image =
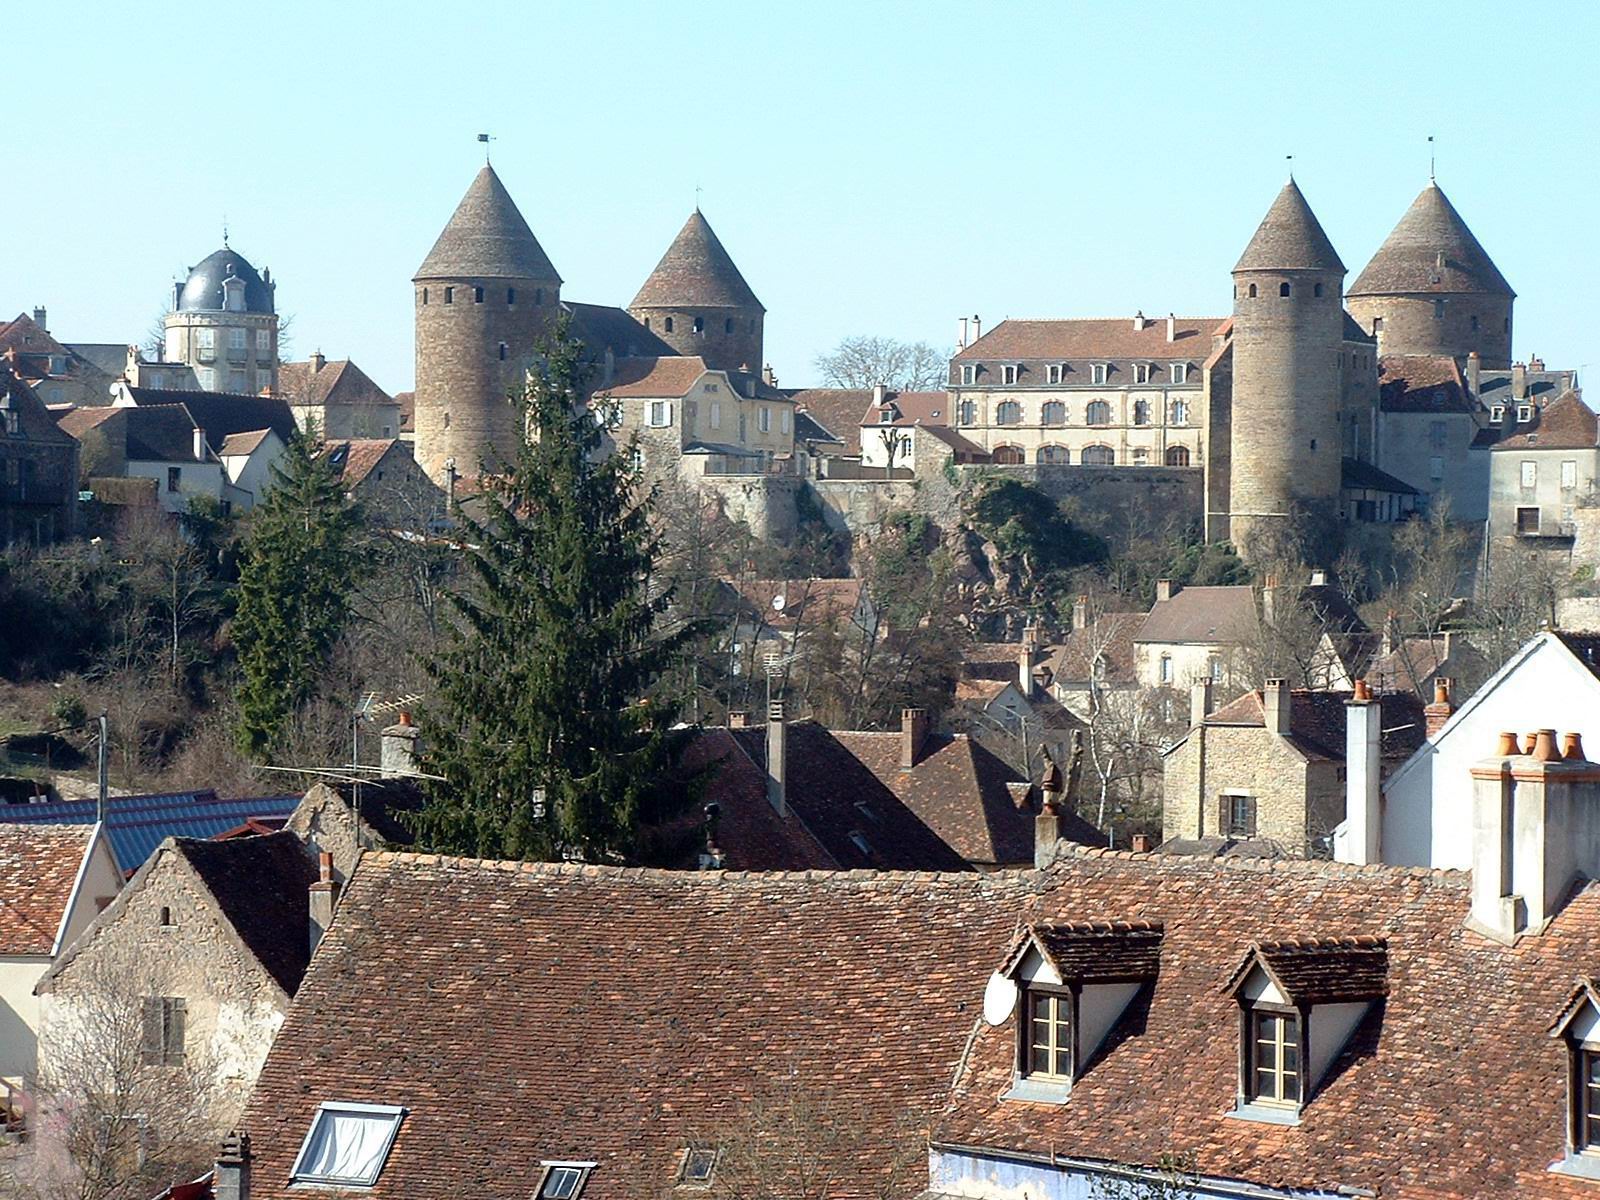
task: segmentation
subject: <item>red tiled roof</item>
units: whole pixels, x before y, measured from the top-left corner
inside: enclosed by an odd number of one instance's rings
[[[1132,317],[1105,319],[1005,320],[954,356],[956,361],[1022,359],[1130,359],[1148,361],[1203,361],[1212,354],[1212,338],[1223,324],[1222,318],[1176,318],[1174,341],[1167,341],[1166,318],[1147,318],[1144,328],[1136,330]]]
[[[394,399],[400,410],[400,430],[405,431],[413,428],[415,411],[415,391],[405,391],[394,394]]]
[[[352,489],[361,483],[378,465],[389,451],[400,442],[396,439],[350,439],[329,443],[324,448],[324,453],[331,455],[340,470],[340,483],[347,489]]]
[[[20,355],[42,354],[67,355],[67,349],[27,314],[23,313],[11,321],[0,325],[0,353],[13,350]]]
[[[1394,413],[1478,413],[1482,408],[1468,393],[1456,361],[1450,356],[1415,355],[1411,356],[1387,355],[1379,359],[1380,396],[1382,411]]]
[[[1598,443],[1596,415],[1574,390],[1536,412],[1532,423],[1518,426],[1519,432],[1496,443],[1493,447],[1495,452],[1512,450],[1525,451],[1594,449]]]
[[[730,583],[736,592],[755,610],[763,624],[774,629],[792,631],[801,626],[812,629],[833,625],[851,619],[861,602],[864,582],[857,578],[831,579],[814,578],[791,580],[743,580]]]
[[[704,360],[697,355],[647,358],[624,358],[616,360],[612,380],[607,386],[597,389],[596,395],[622,398],[629,397],[678,398],[688,392],[707,370]]]
[[[955,430],[946,426],[936,425],[923,425],[918,427],[927,435],[944,444],[961,456],[968,460],[987,461],[992,457],[990,452]]]
[[[313,370],[313,360],[281,364],[279,371],[280,390],[289,404],[302,406],[343,405],[386,405],[396,402],[350,360],[324,360],[321,370]]]
[[[1386,994],[1386,943],[1379,937],[1349,937],[1276,939],[1253,944],[1224,990],[1235,993],[1251,971],[1259,966],[1290,1003],[1298,1006],[1376,999]]]
[[[1135,641],[1149,643],[1239,643],[1250,639],[1256,627],[1257,619],[1254,590],[1249,585],[1184,587],[1169,599],[1155,603],[1135,636]]]
[[[1306,757],[1338,761],[1345,759],[1348,692],[1292,690],[1289,739]],[[1385,759],[1405,759],[1425,741],[1425,725],[1421,700],[1411,691],[1385,693],[1380,696],[1381,752]],[[1265,727],[1262,691],[1253,690],[1220,707],[1204,719],[1207,725]]]
[[[55,418],[58,427],[73,436],[80,439],[93,429],[127,410],[109,406],[85,406],[70,408],[56,413]]]
[[[1002,972],[1014,969],[1029,948],[1035,949],[1064,982],[1078,983],[1154,979],[1158,973],[1162,928],[1160,921],[1037,921],[1028,925],[1001,967]]]
[[[695,737],[684,753],[683,766],[690,771],[710,770],[703,800],[719,806],[715,839],[728,869],[751,871],[793,871],[813,869],[836,869],[840,866],[793,811],[781,815],[767,798],[765,770],[750,756],[756,747],[742,747],[731,730],[712,728]],[[699,814],[686,814],[689,820],[678,825],[698,823]]]
[[[861,452],[861,423],[866,412],[872,405],[873,390],[848,388],[812,388],[808,389],[782,389],[796,404],[798,409],[809,414],[830,433],[839,438],[843,444],[838,452],[842,457],[858,456]]]
[[[1085,627],[1071,630],[1060,645],[1050,648],[1042,661],[1053,672],[1054,682],[1085,683],[1094,678],[1094,659],[1099,658],[1104,664],[1099,678],[1113,685],[1132,683],[1136,677],[1135,639],[1148,615],[1141,612],[1106,612],[1094,615]]]
[[[224,456],[249,455],[255,451],[272,431],[267,428],[253,431],[236,433],[225,436],[218,451],[219,455]]]
[[[950,425],[949,397],[946,391],[887,392],[884,405],[871,404],[859,423],[865,426],[878,426],[884,424],[895,426],[909,425],[946,426]],[[881,418],[885,410],[898,414],[889,422],[883,422]]]
[[[51,955],[95,828],[82,825],[0,825],[0,955]]]

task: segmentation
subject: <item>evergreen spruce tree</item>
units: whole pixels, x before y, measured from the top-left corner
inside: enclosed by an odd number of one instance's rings
[[[358,509],[346,500],[334,466],[325,456],[317,456],[309,434],[292,439],[284,455],[271,468],[273,484],[250,517],[236,597],[233,637],[241,670],[237,739],[242,750],[253,757],[269,756],[280,743],[296,710],[315,695],[322,666],[344,631],[350,612],[349,598],[359,566],[357,553],[361,519]]]
[[[604,454],[602,427],[586,403],[587,366],[563,319],[544,347],[523,395],[515,398],[527,436],[509,467],[482,477],[480,516],[458,515],[471,584],[451,599],[461,617],[445,655],[430,666],[437,692],[426,716],[425,769],[439,776],[417,821],[420,839],[437,851],[507,859],[551,859],[564,855],[597,861],[638,858],[642,833],[688,800],[688,790],[674,776],[676,703],[650,691],[701,628],[693,625],[665,635],[655,628],[673,595],[650,574],[660,546],[649,520],[655,492],[645,488],[631,447]]]

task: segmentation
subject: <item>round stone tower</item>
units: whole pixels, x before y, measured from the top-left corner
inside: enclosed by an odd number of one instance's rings
[[[763,360],[764,308],[697,207],[629,306],[629,313],[682,355],[701,356],[712,369],[761,371]]]
[[[174,284],[173,305],[164,320],[165,360],[192,365],[203,390],[252,395],[277,389],[279,320],[275,312],[275,287],[269,271],[258,272],[241,254],[225,245],[192,268],[183,282]]]
[[[1232,413],[1231,417],[1230,536],[1248,558],[1253,537],[1271,527],[1301,516],[1337,520],[1341,486],[1340,357],[1344,318],[1341,293],[1345,268],[1292,178],[1279,194],[1234,269]]]
[[[1349,289],[1349,310],[1363,329],[1376,335],[1380,355],[1443,355],[1463,360],[1474,350],[1480,354],[1482,367],[1507,369],[1511,364],[1513,290],[1437,184],[1430,181]]]
[[[520,386],[535,345],[559,312],[561,279],[493,169],[486,165],[477,175],[414,278],[416,362],[415,419],[417,460],[435,482],[447,487],[452,464],[457,478],[469,478],[511,457],[522,433],[508,392]]]

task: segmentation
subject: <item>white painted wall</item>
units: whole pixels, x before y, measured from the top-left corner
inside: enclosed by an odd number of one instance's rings
[[[127,477],[156,479],[157,485],[157,498],[163,509],[170,513],[182,513],[186,511],[191,500],[198,495],[221,500],[224,494],[225,474],[220,462],[201,462],[191,460],[178,462],[128,461],[126,468]],[[179,490],[174,492],[167,491],[168,467],[180,468]]]
[[[271,483],[270,467],[285,450],[284,442],[270,431],[250,455],[227,455],[222,460],[229,479],[234,486],[250,494],[254,502],[260,502]]]

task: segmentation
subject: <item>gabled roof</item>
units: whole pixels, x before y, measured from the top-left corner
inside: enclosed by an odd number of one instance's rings
[[[1053,672],[1053,683],[1085,683],[1095,678],[1112,685],[1133,683],[1136,678],[1135,638],[1146,621],[1147,613],[1129,611],[1095,613],[1084,627],[1070,630],[1060,644],[1048,649],[1042,663]],[[1096,658],[1101,661],[1101,673],[1097,676],[1094,670]]]
[[[861,419],[862,426],[876,426],[887,424],[898,426],[950,426],[949,394],[944,391],[915,391],[899,392],[891,391],[886,393],[884,405],[871,404]],[[881,419],[885,411],[893,415],[888,423]]]
[[[628,309],[659,308],[693,309],[706,308],[765,311],[701,212],[696,208],[630,304]]]
[[[142,462],[189,463],[201,461],[196,455],[195,436],[196,422],[184,404],[163,404],[116,410],[125,414],[125,434],[124,453],[129,460]]]
[[[1100,921],[1072,920],[1035,922],[1027,925],[998,970],[1008,974],[1019,966],[1030,949],[1035,950],[1063,982],[1073,983],[1142,980],[1154,978],[1158,972],[1163,927],[1161,921]]]
[[[596,395],[620,398],[679,398],[686,394],[708,370],[704,361],[700,356],[663,356],[659,357],[625,358],[616,360],[610,382],[596,389]]]
[[[413,279],[418,280],[445,278],[501,278],[559,284],[561,279],[493,168],[486,164],[474,179]]]
[[[92,430],[132,410],[107,406],[84,406],[82,407],[69,407],[55,412],[56,425],[65,432],[80,440]]]
[[[347,360],[323,360],[320,369],[315,369],[317,360],[282,363],[279,369],[279,389],[289,404],[301,406],[349,405],[386,405],[394,403],[393,399],[355,364]]]
[[[955,355],[955,361],[1017,359],[1179,361],[1201,362],[1213,354],[1212,338],[1222,332],[1223,318],[1175,318],[1173,340],[1167,341],[1167,318],[1147,318],[1139,329],[1131,317],[1103,319],[1005,319]]]
[[[56,952],[57,940],[94,838],[94,826],[41,823],[29,826],[0,824],[0,956],[45,956]]]
[[[1289,1002],[1297,1006],[1378,999],[1387,993],[1387,943],[1377,936],[1275,939],[1253,943],[1223,990],[1235,995],[1253,970],[1260,968]]]
[[[1593,450],[1600,442],[1596,415],[1575,391],[1569,391],[1559,399],[1536,411],[1531,422],[1518,426],[1518,432],[1497,442],[1492,451]]]
[[[946,446],[958,456],[957,461],[992,461],[992,453],[952,428],[944,425],[931,424],[917,426],[925,435]]]
[[[127,386],[122,389],[137,407],[183,404],[205,433],[208,445],[216,453],[229,435],[269,428],[286,444],[298,434],[298,427],[287,401],[280,396],[270,396],[182,390],[172,390]]]
[[[571,316],[570,335],[583,343],[592,358],[602,358],[607,351],[615,358],[642,358],[671,356],[677,354],[673,348],[624,309],[611,306],[564,301],[560,307]]]
[[[17,414],[19,429],[31,442],[43,445],[72,445],[71,435],[59,427],[54,416],[30,385],[4,361],[0,361],[0,395],[9,397],[12,410]],[[0,425],[0,439],[8,436]]]
[[[247,456],[255,452],[272,433],[268,428],[253,431],[231,434],[224,438],[218,452],[220,456]]]
[[[1389,494],[1418,496],[1423,495],[1417,488],[1365,461],[1345,456],[1341,461],[1341,487],[1346,489],[1384,492]]]
[[[1295,181],[1291,178],[1276,198],[1234,268],[1234,273],[1252,271],[1328,271],[1344,273],[1345,267]]]
[[[1295,688],[1291,695],[1289,742],[1306,758],[1341,762],[1345,760],[1348,692],[1313,691]],[[1402,759],[1413,753],[1425,740],[1425,723],[1422,702],[1413,692],[1391,692],[1380,695],[1381,755],[1386,760]],[[1206,726],[1266,727],[1261,690],[1251,690],[1213,712],[1203,720]]]
[[[11,321],[0,323],[0,353],[13,349],[20,355],[44,354],[68,355],[67,349],[26,313],[21,313]]]
[[[1461,294],[1480,293],[1513,296],[1513,290],[1440,188],[1432,181],[1425,187],[1348,290],[1347,295],[1434,294]]]
[[[325,444],[320,453],[327,455],[338,470],[340,483],[346,489],[353,489],[365,480],[391,450],[402,444],[396,438],[384,439],[347,439]],[[408,459],[410,454],[405,452]]]
[[[106,831],[116,862],[125,873],[132,873],[169,836],[210,837],[237,827],[251,817],[287,816],[294,808],[300,797],[284,796],[223,800],[210,790],[192,792],[110,797],[107,808]],[[91,799],[27,804],[0,804],[0,833],[12,826],[35,826],[49,824],[93,825],[96,818],[96,801]]]
[[[1381,411],[1393,413],[1477,414],[1482,406],[1469,394],[1458,365],[1453,357],[1444,355],[1385,355],[1378,360]]]
[[[844,444],[839,452],[843,456],[855,456],[861,453],[861,422],[873,399],[873,389],[843,388],[809,388],[805,389],[781,389],[802,413],[808,413],[832,434]]]
[[[842,447],[845,443],[845,438],[835,434],[810,413],[805,411],[797,411],[795,416],[794,433],[796,443],[807,442],[823,443]]]
[[[1184,587],[1169,599],[1155,602],[1133,640],[1140,643],[1238,644],[1251,637],[1258,624],[1254,589],[1248,585]]]

